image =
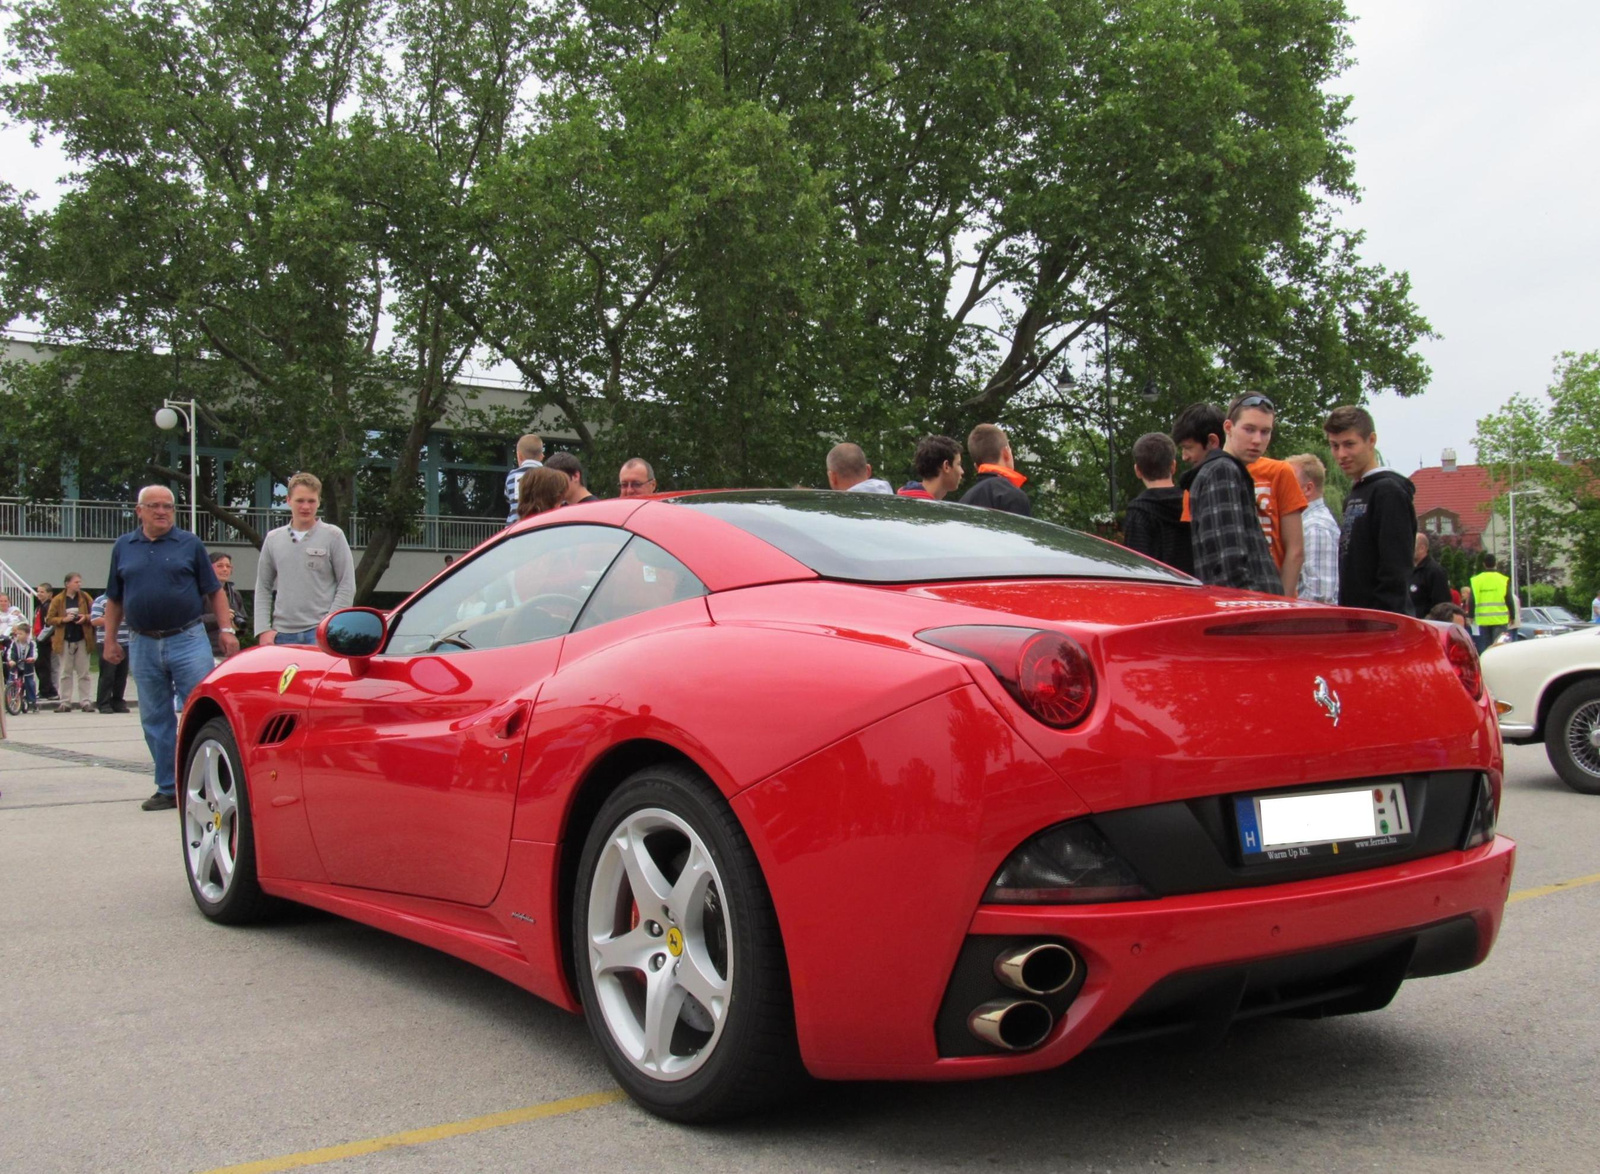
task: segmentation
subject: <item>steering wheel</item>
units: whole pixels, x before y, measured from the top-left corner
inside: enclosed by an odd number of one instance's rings
[[[527,601],[527,606],[542,611],[558,619],[569,621],[573,619],[582,606],[582,600],[564,593],[551,592],[539,594]]]
[[[446,645],[450,645],[467,650],[472,650],[473,646],[462,633],[447,633],[439,634],[428,646],[423,652],[433,652]]]

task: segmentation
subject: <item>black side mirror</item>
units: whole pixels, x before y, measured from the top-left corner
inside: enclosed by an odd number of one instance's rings
[[[318,625],[317,636],[318,648],[331,655],[359,660],[370,657],[383,646],[386,635],[386,622],[383,612],[368,608],[347,608],[330,614]]]

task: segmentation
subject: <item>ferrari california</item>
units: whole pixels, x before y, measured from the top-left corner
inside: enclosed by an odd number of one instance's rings
[[[645,1108],[676,1121],[709,1121],[769,1104],[803,1079],[960,1079],[1044,1070],[1096,1045],[1177,1033],[1205,1040],[1253,1016],[1325,1016],[1383,1008],[1405,979],[1463,970],[1483,961],[1498,933],[1515,847],[1495,832],[1503,769],[1499,734],[1471,643],[1456,627],[1210,587],[1118,546],[1041,521],[941,502],[830,492],[743,490],[588,503],[522,521],[464,556],[391,612],[347,608],[322,622],[316,647],[260,647],[227,660],[200,686],[183,713],[178,754],[183,860],[198,909],[218,923],[251,922],[286,900],[322,908],[451,952],[585,1018],[616,1079]]]

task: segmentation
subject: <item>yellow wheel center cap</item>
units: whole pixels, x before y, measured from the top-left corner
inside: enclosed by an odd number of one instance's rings
[[[220,812],[213,813],[213,824],[214,830],[220,832],[222,824],[222,818]]]
[[[666,937],[666,944],[669,951],[674,957],[681,956],[684,946],[683,935],[677,927],[673,927],[668,930]]]

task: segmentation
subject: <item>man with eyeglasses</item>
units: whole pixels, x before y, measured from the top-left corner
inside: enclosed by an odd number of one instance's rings
[[[213,667],[211,645],[201,619],[204,605],[211,607],[216,617],[220,643],[228,656],[239,650],[225,591],[215,573],[204,545],[195,535],[175,528],[175,498],[168,488],[154,484],[140,490],[136,512],[140,528],[119,538],[113,546],[107,578],[103,659],[114,666],[128,654],[138,692],[140,724],[154,762],[156,793],[142,803],[143,811],[175,809],[175,777],[177,729],[174,701],[181,707],[193,689]],[[125,654],[117,634],[125,618],[132,644]]]
[[[656,492],[657,484],[656,477],[650,464],[641,457],[631,458],[622,465],[619,474],[619,496],[625,498],[650,495]]]
[[[1264,455],[1274,432],[1276,409],[1272,401],[1261,393],[1247,393],[1234,399],[1224,423],[1226,450],[1246,465],[1254,483],[1258,517],[1280,575],[1282,594],[1295,598],[1305,554],[1302,515],[1309,505],[1291,465]]]

